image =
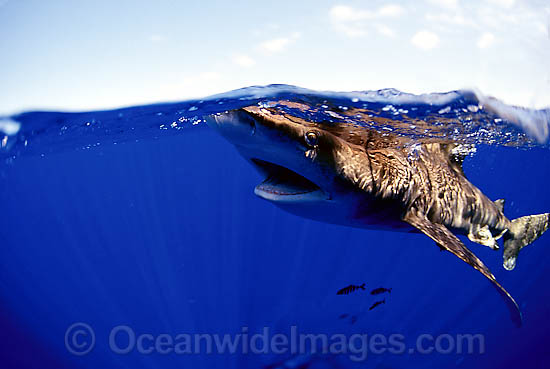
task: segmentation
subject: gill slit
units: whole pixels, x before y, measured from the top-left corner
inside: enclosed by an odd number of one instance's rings
[[[376,187],[373,170],[372,164],[370,156],[369,149],[370,139],[367,139],[367,141],[365,149],[367,155],[367,159],[368,159],[371,176],[372,184],[373,194],[376,195]]]

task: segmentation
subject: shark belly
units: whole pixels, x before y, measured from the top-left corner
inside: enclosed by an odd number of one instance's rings
[[[362,194],[353,194],[338,197],[334,199],[319,201],[273,201],[267,200],[283,210],[298,216],[326,223],[356,228],[391,231],[408,232],[417,232],[417,230],[402,220],[399,204],[387,201],[381,201]]]

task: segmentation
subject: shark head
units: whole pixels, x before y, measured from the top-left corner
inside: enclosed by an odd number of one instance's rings
[[[264,180],[255,187],[254,194],[298,215],[335,223],[350,223],[346,220],[338,221],[337,218],[350,219],[358,202],[351,199],[366,194],[358,186],[358,172],[369,173],[364,149],[359,132],[351,133],[349,124],[345,129],[335,124],[314,122],[279,112],[275,109],[251,106],[208,117],[206,122],[234,145],[242,156],[246,159],[264,176]],[[320,214],[331,214],[328,219]],[[364,174],[365,184],[367,179]]]
[[[336,180],[335,162],[332,156],[336,140],[314,124],[291,121],[288,117],[274,114],[270,111],[256,107],[249,107],[214,116],[207,119],[207,123],[233,144],[242,156],[248,160],[265,178],[263,182],[257,185],[254,191],[256,195],[267,200],[284,203],[313,202],[322,202],[332,199],[334,192],[333,184]]]

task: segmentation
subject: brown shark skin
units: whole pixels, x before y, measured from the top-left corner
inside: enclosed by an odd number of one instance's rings
[[[412,208],[425,215],[432,222],[442,224],[464,234],[469,234],[471,230],[487,225],[493,235],[500,235],[510,227],[510,221],[495,203],[489,199],[476,187],[466,179],[462,170],[461,158],[450,153],[459,145],[450,141],[436,143],[420,144],[420,148],[411,154],[411,139],[360,127],[351,131],[348,124],[319,125],[299,118],[283,114],[273,109],[266,109],[253,106],[242,109],[258,119],[263,119],[263,123],[291,123],[309,128],[316,128],[323,131],[325,140],[330,141],[326,146],[339,147],[327,154],[320,147],[318,155],[336,167],[342,168],[341,180],[383,202],[397,203],[402,212],[401,217]]]

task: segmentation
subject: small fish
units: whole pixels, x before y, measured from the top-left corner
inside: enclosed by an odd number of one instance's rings
[[[373,304],[369,309],[369,310],[373,310],[376,307],[381,304],[385,304],[385,298],[384,300],[378,301]]]
[[[349,315],[350,314],[344,313],[340,315],[339,316],[340,319],[344,319],[348,317]]]
[[[363,284],[359,286],[355,285],[350,285],[344,288],[340,289],[337,293],[337,295],[346,295],[359,289],[365,290],[365,283],[363,283]]]
[[[371,291],[371,295],[377,295],[386,292],[391,293],[392,288],[387,289],[382,287],[374,289]]]
[[[357,316],[353,315],[355,316],[352,316],[350,320],[351,324],[354,324],[357,320]]]

